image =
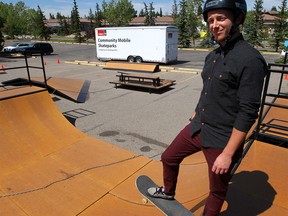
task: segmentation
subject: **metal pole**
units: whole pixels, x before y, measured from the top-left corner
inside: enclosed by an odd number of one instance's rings
[[[44,61],[43,57],[43,53],[41,51],[41,55],[42,69],[43,71],[44,81],[46,89],[48,89],[47,82],[46,74]]]
[[[32,83],[30,75],[29,67],[27,57],[27,53],[24,53],[25,62],[26,64],[26,68],[28,76],[28,81],[29,79],[30,86],[32,86]]]

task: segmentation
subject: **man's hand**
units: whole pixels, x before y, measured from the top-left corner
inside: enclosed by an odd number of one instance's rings
[[[226,146],[223,151],[216,159],[213,165],[212,170],[215,174],[222,174],[227,173],[232,162],[232,158],[237,149],[239,148],[245,139],[246,135],[246,133],[233,128],[233,130],[229,140]]]
[[[223,153],[221,153],[216,159],[214,163],[212,168],[212,172],[214,172],[216,174],[222,174],[227,173],[232,161],[232,157]]]

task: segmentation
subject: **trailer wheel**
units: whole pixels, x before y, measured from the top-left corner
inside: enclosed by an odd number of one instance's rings
[[[133,63],[135,60],[133,56],[128,56],[127,60],[128,62]]]
[[[138,63],[142,63],[143,61],[142,57],[138,56],[135,58],[135,61]]]

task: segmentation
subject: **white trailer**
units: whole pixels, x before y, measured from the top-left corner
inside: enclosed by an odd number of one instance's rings
[[[96,41],[96,57],[100,60],[124,60],[130,62],[147,62],[168,63],[177,61],[178,51],[178,28],[173,26],[146,26],[144,27],[113,27],[97,28],[95,29]]]

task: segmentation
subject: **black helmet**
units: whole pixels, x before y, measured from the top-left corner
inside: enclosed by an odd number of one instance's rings
[[[231,10],[236,13],[237,17],[240,13],[243,13],[244,14],[244,18],[241,23],[242,24],[243,24],[247,11],[247,5],[245,0],[206,0],[206,1],[203,8],[203,13],[204,21],[207,22],[208,16],[207,18],[207,14],[209,10],[218,9],[226,9]]]

